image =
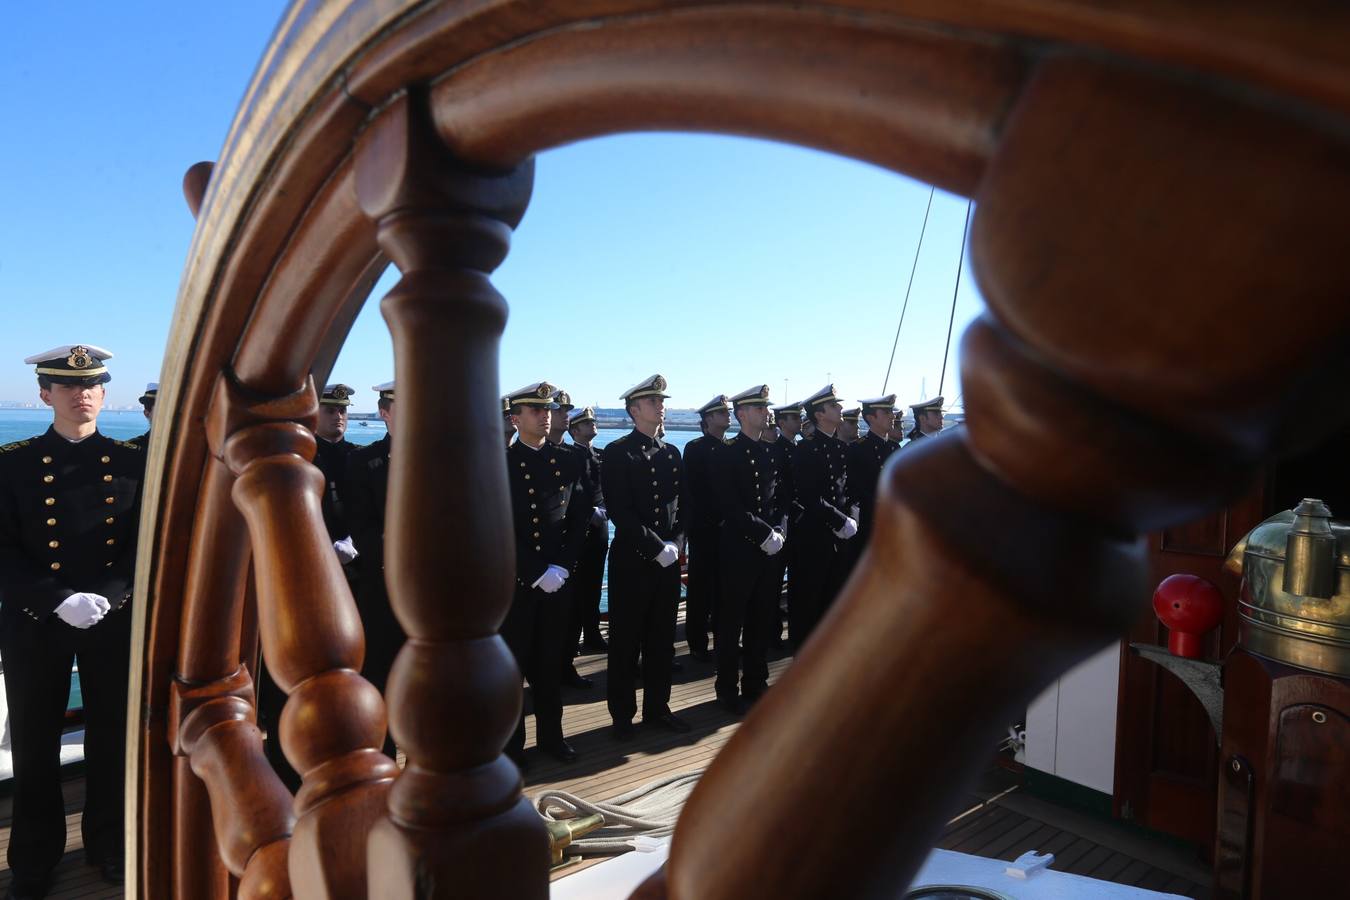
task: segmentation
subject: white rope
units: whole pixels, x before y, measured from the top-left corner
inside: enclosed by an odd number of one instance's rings
[[[701,774],[696,772],[670,776],[647,784],[606,802],[592,803],[564,791],[554,790],[543,791],[535,797],[536,809],[547,819],[559,820],[598,814],[604,817],[605,825],[569,845],[566,851],[589,855],[603,855],[623,853],[635,848],[638,837],[659,838],[671,835],[682,807]]]

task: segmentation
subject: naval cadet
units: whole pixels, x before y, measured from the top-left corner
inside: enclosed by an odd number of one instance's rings
[[[562,733],[561,673],[575,651],[575,640],[569,638],[572,608],[570,579],[583,544],[592,510],[582,483],[582,466],[578,454],[547,441],[556,404],[554,386],[542,381],[507,394],[519,438],[506,452],[516,551],[516,579],[512,602],[500,632],[530,686],[536,723],[536,744],[541,751],[561,761],[572,762],[577,755]],[[507,747],[507,754],[523,767],[525,730],[523,712]]]
[[[713,472],[714,458],[718,449],[723,446],[730,423],[730,404],[725,394],[719,394],[699,408],[701,435],[685,444],[683,456],[688,491],[688,575],[686,589],[686,638],[692,658],[708,662],[712,657],[708,650],[709,633],[716,634],[716,622],[719,608],[720,576],[718,529],[721,521],[720,505],[717,500]]]
[[[574,450],[574,446],[564,442],[564,436],[567,432],[569,416],[575,408],[567,391],[556,388],[552,401],[555,407],[551,412],[546,440],[557,452],[571,454]],[[565,654],[561,675],[562,686],[582,690],[593,687],[593,682],[577,672],[573,659],[575,655],[575,646],[572,652]],[[589,470],[579,456],[577,462],[582,470],[583,482],[573,502],[596,509],[600,504],[593,502],[594,495],[603,491],[589,481]],[[580,613],[575,607],[575,591],[568,590],[568,601],[573,607],[569,615],[569,634],[572,624],[579,622]]]
[[[608,646],[600,632],[600,606],[609,541],[609,522],[603,492],[600,451],[592,445],[598,431],[594,409],[588,406],[574,412],[569,418],[568,430],[573,442],[571,446],[585,468],[585,480],[591,487],[592,514],[573,578],[572,598],[574,617],[571,635],[573,644],[580,640],[579,653],[608,653]]]
[[[358,566],[353,562],[358,555],[344,511],[343,498],[347,493],[345,486],[348,457],[357,446],[345,440],[353,388],[344,384],[327,384],[321,392],[315,433],[316,447],[313,463],[324,477],[325,487],[321,502],[321,513],[330,540],[350,585],[356,590]],[[256,675],[258,723],[267,735],[264,751],[277,774],[293,793],[299,790],[303,780],[286,758],[279,741],[280,719],[288,695],[272,680],[265,659]]]
[[[35,365],[41,400],[53,410],[53,424],[39,436],[0,447],[0,655],[9,707],[13,767],[12,824],[6,857],[12,873],[10,897],[44,896],[66,846],[67,828],[61,785],[60,742],[71,685],[72,664],[78,664],[85,716],[86,790],[81,828],[86,859],[112,884],[123,880],[126,715],[134,564],[145,453],[139,445],[109,438],[98,431],[97,420],[104,403],[111,352],[88,344],[61,346],[24,360]]]
[[[840,425],[837,434],[838,438],[848,445],[855,443],[859,438],[860,434],[859,421],[862,409],[856,407],[842,411]]]
[[[356,445],[345,439],[348,423],[348,416],[354,389],[344,384],[329,384],[324,387],[319,402],[314,465],[324,474],[326,485],[322,505],[323,519],[335,551],[344,567],[350,568],[357,555],[342,503],[349,455],[356,449]]]
[[[937,434],[942,430],[943,424],[942,405],[944,398],[940,396],[928,400],[909,405],[914,414],[915,426],[908,436],[911,442],[920,438]]]
[[[354,595],[365,633],[366,652],[361,674],[383,694],[391,667],[406,637],[391,608],[384,574],[384,534],[390,458],[397,427],[395,382],[391,381],[371,388],[377,395],[377,411],[387,430],[386,436],[369,445],[352,450],[347,457],[347,471],[341,499],[354,547],[362,555]],[[393,759],[395,748],[391,737],[386,735],[384,752]]]
[[[776,478],[776,496],[783,516],[784,534],[789,535],[793,524],[800,518],[800,507],[795,500],[795,491],[792,478],[792,459],[798,448],[797,437],[801,431],[803,410],[799,402],[772,408],[779,435],[773,444]],[[784,574],[788,574],[787,591],[789,596],[793,590],[791,574],[792,543],[789,537],[787,549],[773,557],[778,569],[777,580],[781,596]],[[769,647],[781,647],[786,618],[779,596],[775,601],[775,615],[770,624]]]
[[[741,713],[767,690],[766,641],[769,635],[771,618],[776,618],[782,572],[773,561],[784,547],[783,517],[775,497],[776,467],[773,448],[761,439],[768,423],[769,386],[758,385],[731,397],[740,432],[711,459],[715,485],[714,495],[720,506],[720,531],[721,585],[716,642],[717,672],[715,687],[718,702],[735,715]]]
[[[147,449],[150,436],[150,431],[153,426],[153,417],[154,409],[157,398],[158,386],[156,382],[148,383],[144,392],[138,399],[143,409],[143,414],[147,422],[147,432],[132,438],[130,442],[139,446],[143,449]]]
[[[894,394],[861,401],[861,410],[868,428],[867,434],[848,448],[848,484],[852,508],[857,509],[858,535],[849,542],[856,545],[860,553],[870,535],[874,520],[875,504],[881,470],[888,458],[898,448],[888,438],[896,417]]]
[[[826,386],[802,402],[807,418],[814,424],[815,436],[800,446],[793,459],[794,498],[802,509],[800,521],[792,531],[794,545],[793,580],[797,583],[789,599],[789,635],[794,646],[800,648],[832,602],[847,575],[845,545],[857,532],[857,522],[847,512],[847,472],[846,445],[836,437],[843,408],[831,384]]]
[[[643,657],[643,725],[687,733],[690,726],[669,710],[675,627],[680,591],[680,569],[677,563],[685,537],[684,471],[679,451],[656,436],[664,419],[667,382],[662,375],[654,375],[620,395],[635,428],[603,449],[601,473],[604,493],[615,533],[610,552],[609,603],[608,707],[616,740],[628,740],[634,735],[633,718],[636,713],[635,670],[639,654]]]

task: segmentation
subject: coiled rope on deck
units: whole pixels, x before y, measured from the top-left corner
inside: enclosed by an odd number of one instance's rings
[[[536,809],[547,819],[559,820],[598,814],[604,816],[605,826],[569,844],[569,851],[587,855],[603,855],[623,853],[634,849],[637,837],[660,838],[672,835],[681,809],[701,774],[696,772],[675,775],[654,781],[605,802],[592,803],[567,792],[547,789],[535,797]]]

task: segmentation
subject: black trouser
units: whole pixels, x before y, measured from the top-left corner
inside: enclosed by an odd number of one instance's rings
[[[257,701],[258,724],[267,735],[264,745],[264,753],[281,780],[294,795],[300,788],[302,779],[285,757],[280,740],[280,717],[288,696],[274,681],[260,655],[258,676],[255,685]]]
[[[789,593],[789,633],[792,644],[798,648],[804,643],[833,601],[848,575],[846,567],[848,560],[840,545],[845,543],[822,526],[803,526],[793,535],[796,542],[792,558],[792,582]]]
[[[722,699],[735,699],[738,695],[738,669],[741,674],[739,693],[753,701],[767,689],[766,641],[770,630],[769,619],[777,619],[777,602],[782,571],[777,561],[740,535],[727,532],[722,536],[721,557],[723,561],[716,649],[717,671],[715,686],[717,696]]]
[[[570,638],[569,620],[572,601],[570,588],[565,583],[558,591],[548,594],[539,589],[517,584],[511,606],[499,631],[531,689],[536,728],[536,746],[556,745],[563,740],[562,722],[561,670],[575,644]],[[525,739],[524,712],[507,746],[507,751],[518,755],[523,749]]]
[[[769,578],[772,585],[773,598],[770,611],[765,621],[767,630],[766,639],[768,645],[776,646],[781,643],[784,626],[784,615],[782,610],[784,577],[787,570],[791,551],[790,538],[786,547],[770,559],[771,571]]]
[[[605,562],[608,551],[608,522],[596,526],[591,526],[581,550],[575,571],[568,580],[572,587],[572,615],[569,633],[573,647],[580,641],[597,647],[605,643],[599,625],[599,609],[603,586]]]
[[[686,589],[686,639],[691,651],[706,652],[708,647],[708,634],[716,631],[716,620],[720,607],[718,596],[721,587],[719,531],[716,526],[705,526],[690,532],[688,556],[688,579]]]
[[[0,655],[9,708],[14,773],[12,823],[7,859],[16,881],[44,880],[62,858],[66,842],[66,824],[61,784],[60,745],[71,684],[72,664],[78,661],[85,722],[86,795],[81,828],[86,856],[93,864],[122,859],[124,851],[124,792],[127,694],[132,610],[128,604],[87,630],[73,629],[54,614],[42,623],[22,614],[8,616],[0,630]]]
[[[360,674],[384,696],[389,674],[395,659],[406,640],[406,636],[393,613],[381,570],[376,573],[363,573],[357,587],[355,600],[362,622],[365,638],[365,658]],[[391,759],[395,758],[396,748],[391,734],[387,732],[382,751]]]
[[[642,558],[636,550],[617,539],[613,544],[609,566],[609,602],[608,707],[612,720],[617,723],[630,723],[636,712],[635,673],[638,656],[642,656],[643,700],[643,719],[655,718],[669,711],[675,626],[680,590],[680,566],[674,563],[664,569],[655,562]]]

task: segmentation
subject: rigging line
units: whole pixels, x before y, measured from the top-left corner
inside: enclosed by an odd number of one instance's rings
[[[964,252],[968,237],[968,231],[972,201],[968,200],[959,260],[956,281],[954,288],[952,306],[946,345],[944,351],[944,358],[940,380],[938,396],[942,396],[942,391],[945,381],[945,372],[947,365],[954,320],[955,308],[957,301],[964,259]]]
[[[916,250],[898,324],[892,351],[883,383],[882,394],[885,394],[892,368],[901,328],[907,307],[921,249],[931,208],[935,187],[930,187],[930,196],[929,196],[919,240]]]

